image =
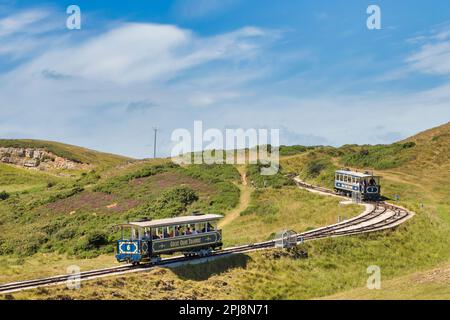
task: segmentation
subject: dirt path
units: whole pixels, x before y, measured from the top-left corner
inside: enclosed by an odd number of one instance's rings
[[[241,212],[246,209],[250,202],[251,188],[247,184],[247,180],[245,170],[245,166],[238,166],[237,169],[241,175],[241,179],[242,183],[237,185],[240,190],[240,197],[239,201],[238,206],[225,215],[225,216],[219,223],[220,228],[228,224],[238,217]]]

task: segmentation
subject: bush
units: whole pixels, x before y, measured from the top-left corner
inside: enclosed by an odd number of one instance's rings
[[[310,149],[312,148],[299,145],[287,146],[282,145],[281,147],[280,145],[279,152],[280,156],[288,156],[298,154],[305,152]]]
[[[47,184],[47,188],[52,188],[55,184],[55,182],[49,181]]]
[[[163,192],[161,196],[155,202],[148,205],[144,212],[144,213],[152,216],[163,217],[174,217],[180,215],[186,211],[188,206],[199,199],[198,196],[193,189],[186,187],[176,187],[174,188]]]
[[[254,165],[248,165],[246,174],[247,176],[247,180],[255,187],[260,188],[267,187],[280,188],[284,186],[293,185],[294,183],[292,180],[285,176],[281,172],[281,166],[276,174],[272,175],[261,175],[261,170],[264,166],[259,163]]]
[[[162,198],[161,202],[164,203],[168,203],[174,201],[179,202],[183,205],[186,206],[198,200],[198,197],[194,190],[190,188],[186,187],[176,187],[176,188],[166,191],[162,194]]]
[[[77,251],[86,251],[90,250],[99,249],[100,247],[108,244],[108,240],[106,235],[104,232],[96,231],[92,231],[82,238],[81,238],[79,243],[77,246]]]
[[[42,204],[56,202],[54,201],[65,199],[82,192],[83,190],[84,192],[84,188],[77,186],[74,187],[66,191],[61,192],[50,196],[42,202]]]
[[[411,148],[416,146],[416,143],[414,142],[408,142],[403,144],[403,148],[406,149]]]
[[[389,145],[381,145],[357,147],[352,147],[346,146],[342,148],[345,153],[342,157],[342,161],[344,165],[362,168],[389,169],[397,167],[411,159],[411,154],[408,149],[414,148],[416,144],[413,142],[407,142],[405,143],[396,143]]]
[[[327,166],[323,161],[317,160],[319,161],[312,161],[307,164],[307,169],[306,167],[308,177],[312,178],[316,178]]]
[[[240,174],[233,165],[225,164],[212,164],[210,165],[206,164],[194,165],[196,164],[183,168],[183,173],[194,178],[196,178],[208,183],[214,182],[227,181],[240,181]]]
[[[0,200],[5,200],[9,198],[11,196],[5,191],[1,191],[0,194]]]
[[[96,192],[101,192],[105,193],[110,194],[114,192],[120,192],[123,185],[134,179],[142,178],[151,176],[168,171],[170,169],[179,167],[175,164],[171,162],[165,164],[149,166],[125,175],[112,178],[103,183],[96,185],[92,190]],[[94,171],[91,175],[98,180],[100,177]]]

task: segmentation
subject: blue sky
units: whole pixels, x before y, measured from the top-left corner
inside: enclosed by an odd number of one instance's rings
[[[340,145],[348,143],[389,143],[450,120],[450,3],[446,1],[280,1],[207,0],[173,1],[164,0],[44,2],[7,0],[0,2],[0,138],[29,138],[55,140],[139,158],[151,156],[153,126],[160,127],[158,154],[168,156],[173,145],[169,137],[176,128],[193,129],[193,120],[203,120],[204,128],[278,128],[282,144],[319,144]],[[66,29],[66,8],[71,4],[77,4],[82,10],[82,30]],[[371,3],[381,7],[382,30],[367,30],[367,8]]]

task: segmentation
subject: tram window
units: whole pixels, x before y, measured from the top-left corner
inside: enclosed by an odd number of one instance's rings
[[[145,239],[149,239],[150,237],[150,230],[148,228],[144,228],[144,232],[143,236]]]
[[[206,225],[206,231],[208,232],[216,230],[215,224],[217,223],[214,221],[210,221],[212,222],[207,222]]]
[[[122,231],[121,233],[122,239],[131,239],[131,228],[129,228],[121,227]]]
[[[192,233],[192,226],[191,224],[187,224],[185,230],[184,234],[187,235],[191,235]]]
[[[199,223],[199,232],[206,232],[206,224],[204,222],[200,222],[202,223]]]
[[[169,237],[173,237],[175,233],[174,232],[175,227],[174,226],[171,226],[167,227],[168,238]]]
[[[170,237],[170,232],[169,228],[171,227],[164,227],[164,238],[166,238]]]

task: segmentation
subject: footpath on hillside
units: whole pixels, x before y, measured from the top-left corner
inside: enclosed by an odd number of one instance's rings
[[[241,184],[236,184],[240,190],[240,197],[238,205],[228,213],[225,216],[219,223],[220,228],[228,224],[237,218],[241,212],[247,208],[250,202],[251,193],[251,189],[247,183],[246,170],[246,166],[238,166],[237,169],[241,176]]]

